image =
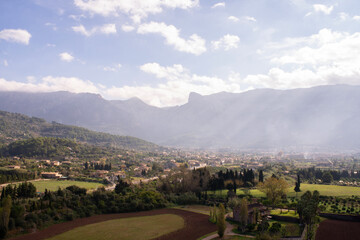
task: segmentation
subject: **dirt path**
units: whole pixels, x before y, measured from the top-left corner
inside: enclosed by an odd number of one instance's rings
[[[198,238],[216,230],[216,225],[209,222],[208,220],[208,216],[192,212],[176,209],[161,209],[157,210],[130,213],[110,214],[98,215],[86,218],[79,219],[50,226],[49,228],[33,233],[13,238],[10,240],[41,240],[49,238],[68,231],[77,227],[109,220],[132,217],[149,216],[163,214],[175,214],[180,216],[184,219],[185,223],[185,227],[177,231],[167,234],[155,239],[158,240],[195,240]]]
[[[329,219],[320,223],[319,227],[316,234],[316,240],[360,240],[360,222],[338,221],[340,220],[329,220]]]

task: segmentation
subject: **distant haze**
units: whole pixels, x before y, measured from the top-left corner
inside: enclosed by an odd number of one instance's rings
[[[49,121],[53,121],[85,127],[93,130],[107,132],[114,134],[134,136],[162,145],[167,146],[213,149],[221,148],[262,150],[267,149],[295,150],[299,151],[306,150],[356,151],[360,149],[360,86],[333,85],[303,89],[285,90],[260,89],[241,93],[221,93],[205,96],[194,93],[190,94],[188,103],[181,106],[166,108],[158,108],[150,106],[135,98],[124,101],[110,101],[103,99],[100,95],[83,93],[77,94],[66,92],[40,93],[0,92],[0,110],[22,113],[28,115],[44,118]]]

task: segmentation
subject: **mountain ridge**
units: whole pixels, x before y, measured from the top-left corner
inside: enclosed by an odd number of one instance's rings
[[[65,93],[32,94],[12,93],[0,92],[0,109],[20,112],[39,117],[44,117],[46,120],[81,126],[94,130],[138,137],[160,145],[169,146],[198,148],[267,149],[312,150],[322,149],[327,150],[360,150],[360,141],[357,137],[360,133],[360,128],[357,123],[360,119],[360,86],[330,85],[307,88],[285,90],[265,89],[256,89],[241,93],[231,93],[223,92],[205,96],[195,93],[189,94],[189,101],[185,104],[168,108],[161,108],[150,106],[138,99],[108,101],[99,96]],[[32,107],[28,103],[25,109],[22,102],[37,103]],[[62,100],[53,100],[60,97]]]

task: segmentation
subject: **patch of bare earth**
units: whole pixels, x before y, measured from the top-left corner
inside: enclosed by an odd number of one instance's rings
[[[317,231],[316,236],[316,240],[360,240],[360,222],[338,221],[340,220],[326,220],[322,222],[321,222]]]

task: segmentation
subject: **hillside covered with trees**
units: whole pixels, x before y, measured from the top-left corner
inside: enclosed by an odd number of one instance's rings
[[[50,123],[41,118],[31,117],[21,114],[5,112],[6,111],[0,111],[0,144],[7,144],[17,140],[24,140],[39,137],[45,137],[64,138],[99,146],[107,146],[120,148],[133,149],[147,151],[151,151],[162,148],[154,144],[134,137],[113,135],[111,134],[92,131],[84,128],[60,124],[55,122]]]
[[[0,147],[0,157],[12,157],[17,156],[17,157],[40,158],[63,159],[67,156],[71,156],[76,157],[80,159],[98,159],[104,156],[111,156],[122,153],[121,149],[107,147],[95,146],[90,145],[82,143],[78,143],[74,141],[69,139],[65,139],[48,137],[40,137],[36,138],[33,138],[22,140],[15,141],[7,145]]]

